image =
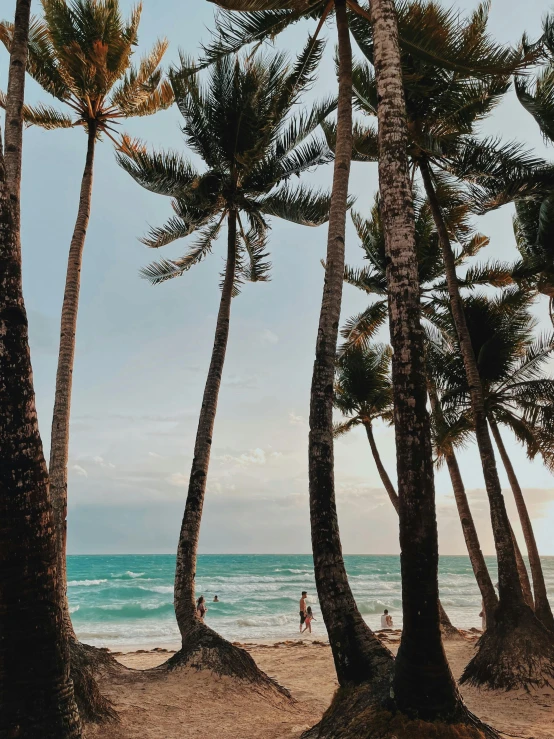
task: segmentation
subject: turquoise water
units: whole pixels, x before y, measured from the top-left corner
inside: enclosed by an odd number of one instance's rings
[[[68,590],[73,622],[78,635],[83,641],[99,646],[151,645],[177,642],[179,638],[173,610],[173,582],[175,557],[168,555],[120,555],[116,556],[68,556]],[[280,639],[297,636],[298,628],[298,604],[302,589],[307,591],[317,619],[313,626],[315,635],[325,637],[325,630],[319,611],[311,557],[307,555],[201,555],[198,560],[197,593],[205,595],[209,608],[206,621],[224,636],[233,640]],[[372,628],[378,628],[383,608],[389,608],[396,626],[402,626],[399,558],[394,556],[345,556],[350,583],[361,613]],[[468,557],[441,557],[440,568],[440,588],[442,602],[454,624],[463,628],[480,627],[480,598]],[[554,597],[554,558],[544,558],[548,592]],[[487,558],[492,577],[496,577],[496,564],[494,558]],[[221,603],[211,602],[216,593]]]

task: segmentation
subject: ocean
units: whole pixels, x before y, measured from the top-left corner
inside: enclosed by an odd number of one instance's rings
[[[74,627],[81,641],[98,646],[115,647],[150,646],[177,643],[179,638],[173,607],[173,584],[175,557],[171,555],[132,555],[92,556],[68,555],[68,594]],[[197,595],[204,594],[208,607],[207,622],[227,639],[239,641],[294,638],[298,636],[298,604],[302,590],[307,590],[316,619],[312,627],[314,635],[325,639],[326,634],[319,610],[311,555],[199,555],[197,572]],[[386,607],[393,617],[395,627],[402,627],[400,565],[398,556],[351,555],[345,557],[349,581],[361,613],[371,628],[379,628],[381,614]],[[462,628],[480,627],[479,615],[481,600],[468,558],[463,556],[441,556],[439,572],[441,600],[453,623]],[[554,603],[554,557],[543,559],[548,591]],[[492,577],[496,579],[496,560],[492,557],[487,560]],[[217,593],[220,603],[211,602]]]

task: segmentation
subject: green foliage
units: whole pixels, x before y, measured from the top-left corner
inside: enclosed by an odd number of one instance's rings
[[[486,412],[489,419],[508,426],[520,442],[524,444],[530,457],[540,452],[547,463],[551,464],[554,441],[551,410],[554,405],[554,379],[547,375],[549,362],[554,352],[554,335],[534,336],[536,323],[529,311],[534,293],[510,287],[494,298],[478,295],[469,296],[463,301],[466,319],[484,391]],[[427,358],[428,366],[441,395],[442,405],[452,427],[459,427],[465,436],[471,426],[471,407],[468,383],[450,311],[446,305],[439,320],[441,334],[435,334],[428,343]]]
[[[354,346],[366,345],[385,321],[387,316],[386,298],[387,288],[385,241],[378,196],[376,196],[370,218],[366,220],[354,211],[352,218],[368,265],[361,268],[345,267],[344,280],[369,295],[374,295],[377,299],[362,313],[349,319],[340,331],[345,341],[340,351],[345,351]],[[433,323],[438,312],[447,301],[447,287],[444,277],[444,267],[439,239],[428,202],[414,191],[415,231],[423,316]],[[437,192],[452,241],[457,244],[456,263],[461,266],[489,242],[487,237],[474,231],[470,219],[471,204],[451,179],[442,174],[437,177]],[[512,266],[497,262],[471,266],[463,277],[459,277],[459,286],[470,290],[479,285],[504,286],[512,281]]]
[[[25,107],[24,116],[27,125],[38,125],[47,129],[83,126],[86,130],[93,124],[98,135],[105,133],[112,139],[115,126],[122,118],[150,115],[171,105],[173,101],[173,91],[159,68],[168,45],[166,40],[157,41],[151,51],[140,60],[138,66],[133,65],[132,58],[137,41],[141,9],[140,5],[134,8],[128,21],[122,18],[118,0],[42,0],[44,19],[34,18],[31,22],[27,71],[45,91],[67,105],[72,111],[69,116],[47,106]],[[14,25],[3,21],[0,25],[0,41],[10,50]]]
[[[142,142],[126,139],[118,158],[120,164],[142,187],[171,198],[174,214],[162,227],[154,227],[142,241],[149,247],[157,248],[196,233],[196,238],[182,259],[160,261],[145,268],[142,273],[153,285],[180,275],[209,254],[229,213],[236,212],[238,217],[235,293],[244,281],[267,281],[271,267],[267,250],[269,217],[278,217],[301,225],[318,226],[328,219],[329,196],[301,185],[291,185],[290,178],[329,161],[331,154],[318,126],[335,106],[334,100],[326,100],[299,114],[293,112],[300,95],[311,85],[321,47],[316,52],[307,46],[292,65],[282,54],[267,55],[259,53],[245,58],[225,56],[217,60],[205,73],[198,71],[192,60],[182,56],[180,67],[170,70],[170,79],[177,105],[183,117],[182,129],[187,147],[203,159],[206,168],[201,172],[177,152],[148,152]]]
[[[369,344],[363,347],[356,347],[342,354],[337,361],[336,377],[334,389],[334,405],[348,420],[344,423],[335,425],[334,434],[337,436],[345,433],[357,424],[370,423],[377,418],[392,423],[392,385],[390,372],[391,356],[390,346]]]

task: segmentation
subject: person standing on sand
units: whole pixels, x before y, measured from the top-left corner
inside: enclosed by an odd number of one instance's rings
[[[302,633],[303,627],[306,619],[307,613],[307,607],[306,602],[307,592],[302,590],[302,594],[299,605],[300,613],[300,633]]]
[[[208,609],[205,604],[205,599],[203,595],[198,598],[196,612],[198,618],[203,621],[206,613],[207,613]]]
[[[302,633],[308,630],[310,634],[312,633],[311,628],[311,622],[316,619],[313,615],[311,607],[307,607],[307,612],[305,618],[305,628],[304,628]]]

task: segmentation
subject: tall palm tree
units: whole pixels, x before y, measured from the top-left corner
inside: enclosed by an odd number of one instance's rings
[[[554,380],[545,375],[545,366],[554,351],[553,337],[534,337],[535,322],[528,310],[532,294],[520,293],[512,288],[498,298],[490,299],[482,295],[467,299],[464,306],[473,347],[477,359],[484,395],[486,415],[506,470],[516,503],[528,553],[533,583],[536,616],[550,630],[554,630],[554,620],[548,599],[541,562],[530,518],[521,488],[501,435],[499,425],[507,426],[526,447],[532,456],[541,450],[540,431],[542,409],[549,411],[554,403]],[[445,403],[464,413],[469,413],[469,390],[458,352],[458,345],[455,341],[448,349],[440,353],[436,369],[443,376],[446,388]]]
[[[82,177],[76,221],[70,245],[61,318],[60,340],[51,435],[50,465],[50,492],[58,541],[60,584],[64,591],[64,616],[67,630],[73,635],[66,594],[66,549],[67,475],[72,384],[82,261],[91,208],[95,146],[104,134],[116,143],[114,124],[129,117],[150,115],[172,104],[173,98],[169,83],[164,80],[159,66],[167,46],[167,41],[158,41],[136,68],[131,61],[138,37],[141,6],[137,5],[127,22],[122,19],[118,0],[42,0],[44,20],[35,19],[31,25],[27,71],[44,90],[69,107],[70,113],[64,113],[45,105],[24,107],[25,122],[49,130],[81,126],[87,137],[86,159]],[[0,27],[0,38],[9,50],[15,38],[13,25],[4,22]]]
[[[0,336],[0,403],[3,419],[0,430],[0,604],[0,735],[30,739],[39,735],[49,739],[78,739],[82,733],[70,678],[68,646],[63,632],[56,566],[56,548],[52,528],[52,512],[48,496],[48,477],[37,420],[28,338],[28,325],[22,290],[19,202],[22,144],[23,112],[25,69],[30,2],[17,0],[14,27],[14,46],[10,63],[7,106],[7,121],[10,132],[5,145],[10,151],[11,178],[8,178],[3,149],[0,142],[0,323],[3,327]]]
[[[220,15],[217,25],[218,35],[213,44],[205,49],[206,64],[249,43],[260,44],[265,38],[272,38],[295,22],[305,19],[319,20],[314,33],[307,42],[312,48],[326,19],[335,14],[338,48],[337,142],[335,153],[327,245],[325,278],[316,346],[310,401],[309,474],[311,531],[316,586],[340,684],[363,682],[371,677],[388,674],[392,657],[372,633],[359,612],[348,582],[342,554],[335,498],[333,460],[333,425],[332,418],[334,365],[342,295],[342,276],[344,264],[346,216],[348,205],[348,186],[352,147],[352,55],[347,8],[362,15],[368,15],[354,0],[212,0],[227,10]]]
[[[184,120],[183,130],[188,147],[205,161],[206,169],[201,173],[177,153],[147,153],[143,146],[130,142],[118,161],[145,189],[171,197],[175,215],[162,227],[152,229],[143,242],[154,249],[195,233],[199,236],[182,259],[156,262],[142,272],[154,285],[183,274],[209,254],[223,226],[227,226],[227,258],[212,353],[199,420],[184,516],[179,540],[175,581],[175,610],[184,648],[177,659],[185,661],[201,648],[207,661],[214,658],[214,652],[219,650],[220,670],[238,672],[248,655],[225,642],[196,617],[195,592],[196,558],[217,404],[227,345],[232,298],[243,281],[267,281],[270,268],[267,252],[268,218],[274,216],[307,226],[318,226],[328,219],[329,197],[299,186],[293,188],[287,180],[331,159],[323,136],[314,135],[321,119],[329,114],[335,101],[324,103],[307,112],[290,115],[300,93],[310,85],[323,45],[319,41],[314,51],[309,44],[291,69],[283,55],[240,58],[222,57],[211,67],[205,83],[186,61],[169,74],[177,103]]]
[[[508,191],[510,183],[532,176],[543,163],[512,144],[502,145],[493,140],[480,140],[474,137],[475,124],[486,116],[509,87],[511,75],[527,65],[535,56],[493,44],[486,31],[488,6],[483,4],[465,21],[453,11],[445,11],[433,3],[405,2],[398,7],[402,42],[401,55],[409,134],[408,147],[412,173],[419,170],[438,233],[451,306],[472,398],[472,413],[489,502],[499,569],[499,607],[493,628],[488,629],[470,666],[475,682],[492,686],[541,683],[546,679],[539,672],[547,661],[533,661],[534,655],[550,653],[553,646],[548,635],[525,602],[518,572],[516,555],[484,408],[483,393],[464,315],[450,233],[437,193],[437,172],[452,172],[462,180],[485,181],[498,178],[502,185],[499,190]],[[361,108],[371,115],[378,111],[372,29],[354,18],[351,23],[352,31],[369,64],[354,68],[354,88]],[[523,648],[511,632],[521,627],[530,635]],[[484,204],[490,207],[504,201],[498,193]],[[369,127],[366,138],[375,140],[375,132]],[[496,659],[499,654],[505,654],[507,659]],[[513,659],[507,655],[518,650]],[[420,51],[413,52],[416,43]]]
[[[391,348],[371,345],[367,347],[356,347],[342,354],[338,361],[337,380],[335,384],[335,405],[349,420],[335,425],[335,437],[348,432],[357,425],[364,426],[373,457],[382,482],[397,513],[399,512],[399,500],[394,486],[382,462],[373,432],[373,421],[378,419],[392,423],[392,385],[390,377]],[[477,533],[450,438],[442,438],[441,448],[448,465],[464,536],[475,575],[487,608],[487,616],[492,619],[497,600],[493,585],[481,550]],[[443,637],[452,638],[459,637],[459,632],[452,625],[440,602],[439,604]],[[433,439],[437,449],[437,411],[432,390],[428,379],[429,391],[433,413]]]
[[[423,333],[420,321],[420,300],[411,185],[406,154],[407,134],[395,8],[392,0],[374,0],[371,5],[375,51],[375,64],[379,101],[379,183],[388,263],[389,317],[393,358],[393,391],[400,511],[400,531],[404,626],[401,645],[395,662],[392,687],[387,700],[395,706],[396,714],[383,716],[374,700],[368,705],[360,689],[338,695],[321,723],[325,731],[316,736],[360,737],[380,725],[382,737],[404,732],[413,717],[419,718],[418,733],[425,732],[420,720],[442,721],[439,733],[444,737],[454,736],[459,731],[452,724],[473,725],[477,736],[495,736],[469,714],[463,705],[447,662],[441,641],[438,601],[438,543],[434,497],[433,469],[429,420],[427,415]]]

